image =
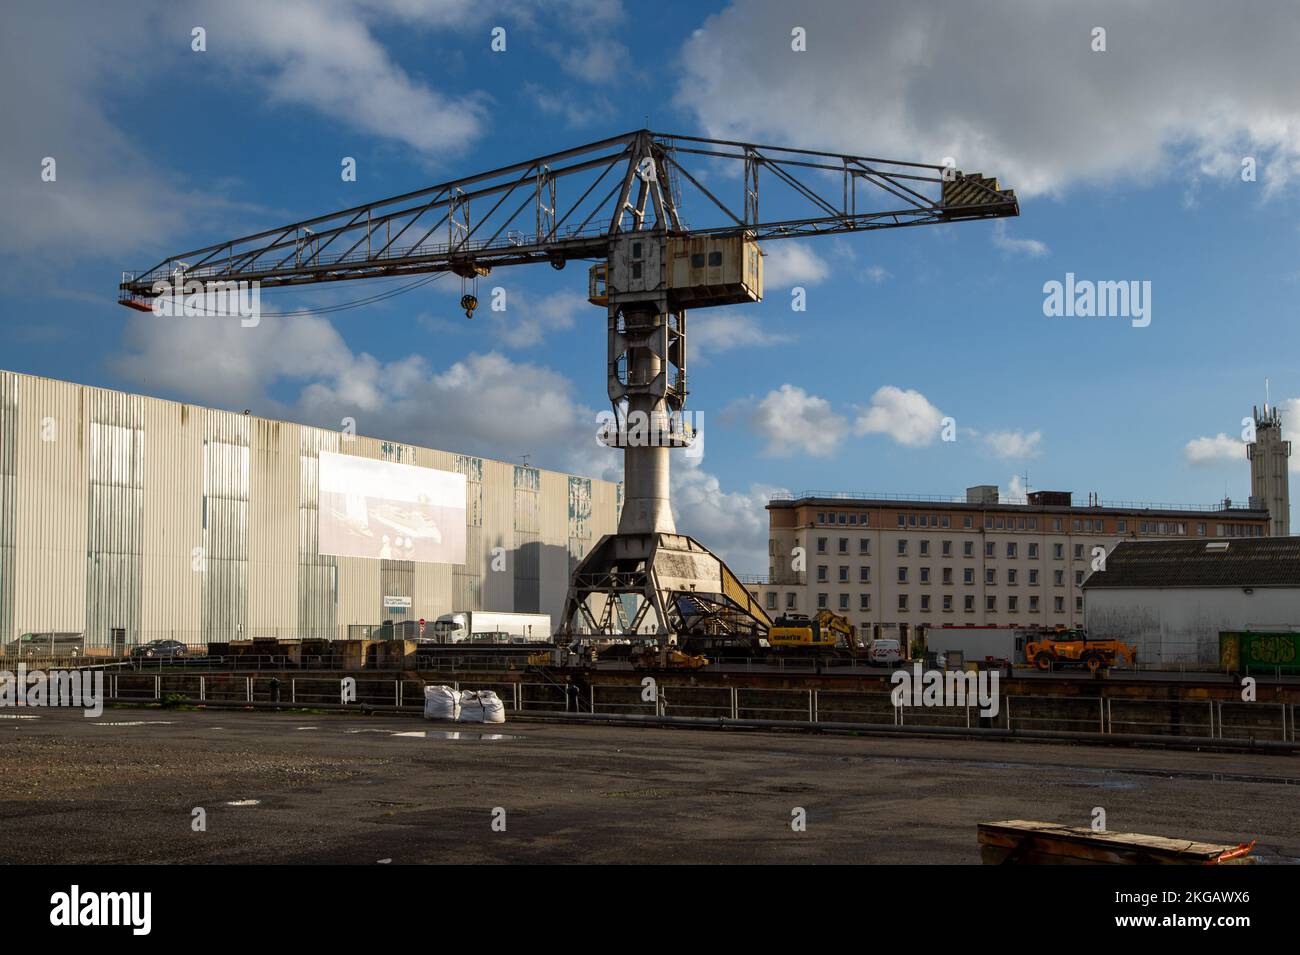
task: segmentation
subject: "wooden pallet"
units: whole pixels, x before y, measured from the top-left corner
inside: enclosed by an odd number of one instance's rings
[[[1249,854],[1255,843],[1226,845],[1132,833],[1094,831],[1089,828],[1026,820],[1008,820],[977,825],[982,863],[987,864],[1038,864],[1189,865],[1239,864],[1253,861]]]

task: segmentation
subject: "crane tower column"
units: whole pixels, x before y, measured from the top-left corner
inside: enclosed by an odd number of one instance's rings
[[[608,306],[608,391],[614,419],[604,433],[604,443],[624,450],[624,500],[617,533],[603,537],[575,569],[560,626],[561,640],[652,638],[662,647],[686,639],[694,648],[751,640],[771,625],[767,615],[722,560],[693,538],[677,533],[670,501],[670,449],[691,447],[700,438],[686,419],[686,313],[690,306],[761,299],[761,255],[752,237],[744,234],[705,239],[672,236],[663,230],[637,230],[612,237],[607,261],[592,267],[591,302]]]
[[[611,305],[610,349],[612,357],[609,390],[617,421],[620,404],[625,403],[625,414],[616,436],[624,451],[624,504],[619,523],[619,533],[677,533],[670,503],[670,447],[686,443],[675,425],[674,415],[682,409],[669,377],[672,368],[656,345],[668,339],[669,318],[655,307],[622,309]]]

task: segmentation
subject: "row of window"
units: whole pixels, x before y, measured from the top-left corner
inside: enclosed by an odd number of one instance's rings
[[[950,516],[946,515],[905,514],[899,513],[897,517],[898,527],[932,527],[949,528],[951,524]],[[963,515],[963,528],[972,530],[973,524],[973,518],[969,515]]]
[[[1014,594],[1006,597],[1006,613],[1013,614],[1020,612],[1020,598]],[[872,596],[869,592],[859,593],[859,612],[869,612],[872,608]],[[985,613],[999,613],[998,595],[985,595]],[[1030,595],[1027,600],[1027,613],[1041,613],[1041,603],[1039,595]],[[923,594],[919,596],[919,611],[923,613],[932,611],[933,601],[931,595]],[[897,598],[897,609],[901,612],[909,612],[911,605],[910,594],[899,594]],[[1054,596],[1053,601],[1053,612],[1060,615],[1066,612],[1066,596]],[[955,601],[954,595],[941,595],[940,604],[943,612],[953,612]],[[975,595],[965,595],[962,599],[963,612],[972,613],[976,610]],[[838,599],[838,608],[841,612],[850,610],[850,594],[839,594]],[[768,592],[767,597],[767,609],[776,611],[778,598],[777,592]],[[829,594],[819,593],[817,597],[818,609],[829,609]],[[796,610],[796,593],[786,592],[786,610]],[[1083,598],[1079,595],[1075,599],[1075,612],[1083,612]]]
[[[1037,518],[986,515],[984,519],[985,530],[1037,531]],[[947,515],[898,513],[897,522],[899,528],[925,527],[949,528],[953,526],[951,517]],[[1163,536],[1187,536],[1188,523],[1173,521],[1141,521],[1138,525],[1140,534]],[[817,512],[817,525],[833,524],[869,527],[869,513],[843,512]],[[1263,536],[1264,531],[1261,525],[1233,523],[1215,525],[1217,537],[1254,537]],[[1071,522],[1073,532],[1107,533],[1103,518],[1074,518]],[[1065,519],[1053,518],[1044,522],[1053,532],[1063,532]],[[1113,533],[1127,534],[1127,519],[1116,519]],[[962,515],[962,528],[973,529],[975,519],[970,515]],[[1197,536],[1207,536],[1208,525],[1202,522],[1197,524]],[[841,539],[843,547],[846,539]]]
[[[836,524],[845,525],[868,526],[869,513],[859,514],[855,512],[837,512],[831,513],[818,511],[816,524]]]
[[[1260,525],[1231,523],[1227,524],[1216,524],[1216,537],[1259,537],[1264,536],[1264,528]]]
[[[1004,543],[1004,552],[1007,559],[1017,559],[1020,555],[1020,542],[1009,541]],[[909,556],[912,541],[907,538],[898,538],[896,542],[896,552],[898,556]],[[932,552],[932,541],[923,539],[917,541],[919,557],[929,557]],[[1027,559],[1038,559],[1040,554],[1039,542],[1027,542],[1025,552]],[[975,540],[966,540],[962,542],[962,557],[971,558],[975,556]],[[997,541],[984,541],[984,557],[997,559]],[[1053,542],[1053,559],[1065,560],[1065,542]],[[941,557],[951,557],[953,553],[953,540],[942,540],[940,550]],[[820,537],[816,539],[816,554],[823,555],[828,554],[828,538]],[[858,551],[860,556],[871,556],[870,540],[861,538]],[[1073,550],[1074,560],[1084,560],[1086,544],[1074,544]],[[838,538],[838,554],[849,554],[849,538]],[[774,539],[769,539],[769,552],[774,555],[776,544]]]
[[[1017,586],[1020,582],[1020,571],[1016,568],[1006,568],[1006,582],[1008,586]],[[858,582],[862,584],[871,584],[871,567],[864,565],[859,567]],[[919,570],[919,583],[925,585],[932,583],[931,568],[922,566]],[[940,569],[942,584],[951,585],[954,581],[953,568],[945,567]],[[1028,569],[1027,575],[1027,586],[1038,586],[1040,579],[1039,569]],[[817,565],[817,583],[829,582],[829,566]],[[841,584],[850,582],[850,566],[840,565],[838,569],[838,580]],[[903,584],[909,583],[909,567],[900,565],[897,569],[897,582]],[[963,585],[975,585],[975,568],[963,568]],[[1065,570],[1053,570],[1053,587],[1065,587]],[[996,569],[985,568],[984,581],[987,586],[997,585]],[[1077,587],[1082,584],[1085,576],[1084,570],[1075,570],[1074,582]]]

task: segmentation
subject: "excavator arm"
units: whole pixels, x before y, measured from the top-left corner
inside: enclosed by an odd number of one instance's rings
[[[857,629],[849,619],[828,609],[824,609],[818,612],[816,619],[823,631],[837,634],[843,640],[846,647],[851,653],[856,653],[860,650],[857,639]]]

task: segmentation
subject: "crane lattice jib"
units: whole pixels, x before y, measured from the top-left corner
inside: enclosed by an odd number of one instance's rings
[[[119,296],[123,304],[146,308],[162,287],[187,282],[257,282],[263,288],[442,272],[474,277],[501,266],[544,262],[561,269],[568,260],[604,258],[613,234],[643,230],[690,236],[748,235],[760,241],[846,233],[1018,215],[1015,191],[1000,189],[997,180],[943,166],[661,133],[641,130],[170,256],[145,271],[123,273]]]

